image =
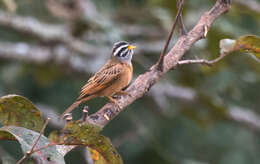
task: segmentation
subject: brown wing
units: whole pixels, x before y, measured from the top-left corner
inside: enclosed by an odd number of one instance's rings
[[[121,73],[121,69],[122,65],[117,63],[117,64],[108,63],[102,67],[97,73],[88,80],[87,84],[85,84],[82,88],[81,93],[78,99],[78,100],[83,98],[83,97],[91,95],[103,90],[104,89],[111,85],[114,81],[118,79]]]

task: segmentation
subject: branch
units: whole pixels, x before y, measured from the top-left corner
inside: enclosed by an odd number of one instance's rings
[[[203,64],[208,66],[212,66],[213,64],[218,62],[226,56],[227,54],[224,53],[222,54],[217,58],[213,60],[209,60],[211,61],[203,59],[188,60],[184,60],[178,61],[178,65],[189,64]]]
[[[186,35],[187,33],[187,31],[184,25],[183,18],[182,19],[182,14],[180,14],[178,18],[179,32],[180,35]],[[179,9],[181,6],[180,0],[176,0],[176,2]],[[181,2],[184,3],[184,0]]]
[[[178,65],[179,60],[191,47],[195,42],[205,37],[205,26],[208,30],[212,24],[218,17],[227,12],[230,8],[230,0],[217,0],[216,4],[212,8],[210,11],[204,13],[193,29],[186,35],[181,36],[176,43],[172,49],[166,54],[165,59],[163,63],[164,69],[163,67],[163,72],[157,70],[155,65],[151,67],[149,71],[137,77],[133,84],[128,87],[126,91],[133,96],[128,96],[126,95],[118,98],[117,100],[121,107],[119,110],[115,104],[109,103],[104,106],[97,112],[89,116],[88,122],[102,126],[108,125],[107,124],[129,105],[133,103],[136,99],[141,98],[162,76],[170,70]],[[109,119],[106,119],[105,115],[109,117]]]
[[[184,2],[184,0],[182,0],[181,4],[179,5],[178,3],[177,7],[178,5],[178,11],[174,20],[174,22],[172,26],[171,30],[169,34],[166,42],[162,52],[161,52],[158,62],[157,68],[159,71],[163,71],[163,64],[165,55],[168,48],[168,46],[169,44],[175,29],[177,24],[181,18],[180,19],[181,12],[183,8]]]

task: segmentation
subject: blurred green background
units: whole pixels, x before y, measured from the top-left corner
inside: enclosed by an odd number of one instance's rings
[[[172,0],[47,0],[0,0],[0,96],[11,94],[17,94],[25,96],[35,104],[47,115],[55,115],[63,112],[77,97],[81,88],[90,76],[103,65],[109,57],[113,43],[119,40],[126,40],[133,43],[138,47],[133,61],[135,77],[147,71],[157,60],[166,38],[176,12],[176,2]],[[233,53],[211,67],[200,65],[186,65],[169,72],[143,97],[137,100],[106,126],[102,132],[105,136],[109,137],[117,148],[126,164],[242,164],[260,164],[260,64],[245,54]],[[214,59],[219,55],[219,40],[226,38],[235,39],[242,35],[251,34],[260,36],[260,0],[239,1],[241,0],[233,0],[232,8],[229,12],[218,19],[210,30],[206,39],[198,41],[185,55],[183,59],[193,59],[197,58]],[[208,10],[214,5],[215,1],[195,0],[186,0],[183,16],[187,30],[189,30],[196,24],[202,13]],[[46,30],[48,34],[52,35],[47,29],[57,28],[66,32],[53,37],[43,37],[29,28],[25,30],[4,21],[6,17],[4,13],[15,15],[25,24],[35,20],[45,24],[36,26],[36,22],[32,25],[42,33]],[[16,159],[22,158],[22,154],[18,144],[13,142],[0,141],[0,159],[4,154]],[[75,149],[65,157],[67,163],[87,163],[81,149]],[[96,111],[106,103],[107,99],[97,98],[86,103],[89,107],[91,113]],[[48,132],[61,126],[54,122],[48,126]],[[81,112],[78,108],[72,113],[75,119],[80,118]],[[72,45],[79,41],[85,44],[78,48]],[[172,47],[178,36],[178,32],[171,41]],[[24,20],[25,16],[33,20]],[[86,52],[80,50],[87,48]]]

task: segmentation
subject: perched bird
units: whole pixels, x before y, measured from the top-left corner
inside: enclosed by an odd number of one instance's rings
[[[101,97],[105,96],[112,102],[119,106],[116,100],[111,97],[115,94],[125,94],[130,95],[121,89],[125,88],[129,84],[132,78],[133,70],[132,64],[131,62],[132,56],[136,47],[132,45],[125,41],[121,41],[116,43],[115,43],[112,49],[111,57],[103,67],[96,73],[92,76],[82,88],[80,95],[74,103],[64,111],[64,113],[59,118],[63,118],[65,114],[70,112],[83,102],[84,102],[97,97]]]

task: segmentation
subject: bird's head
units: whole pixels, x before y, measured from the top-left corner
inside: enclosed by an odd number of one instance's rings
[[[112,50],[112,57],[116,57],[115,58],[120,60],[123,61],[131,62],[132,56],[134,53],[134,49],[137,47],[125,41],[120,41],[116,43],[115,43]]]

